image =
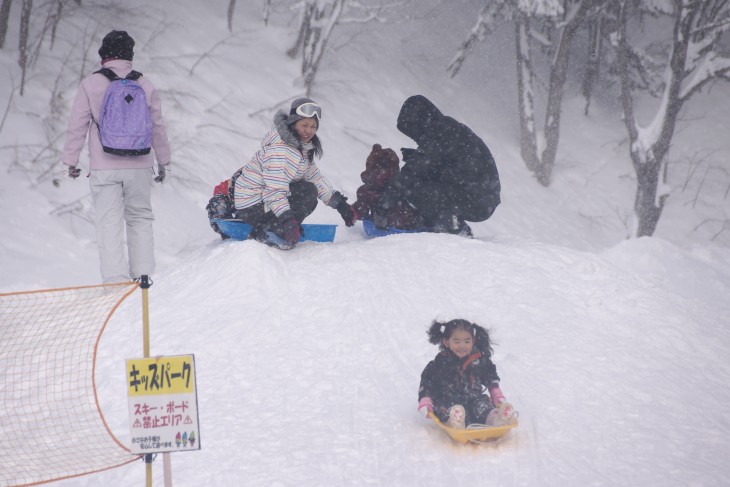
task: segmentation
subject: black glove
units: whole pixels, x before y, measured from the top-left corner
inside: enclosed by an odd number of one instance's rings
[[[154,179],[155,182],[161,183],[165,180],[166,174],[166,170],[164,166],[162,165],[158,165],[158,174]]]
[[[78,178],[81,173],[81,170],[74,166],[69,166],[68,169],[67,176],[72,179],[74,179]]]
[[[347,198],[340,193],[335,191],[330,202],[338,212],[344,221],[347,227],[352,227],[357,220],[357,214],[353,207],[347,203]]]
[[[292,246],[298,243],[301,236],[301,228],[293,213],[289,209],[280,216],[278,225],[280,229],[281,234],[280,236]]]
[[[409,148],[401,148],[402,158],[403,163],[414,161],[417,151],[417,149]]]

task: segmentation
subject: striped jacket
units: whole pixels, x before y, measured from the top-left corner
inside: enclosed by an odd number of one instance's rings
[[[285,123],[287,116],[285,112],[281,111],[274,116],[274,126],[264,137],[258,151],[241,169],[241,175],[236,179],[234,189],[234,202],[236,210],[244,209],[263,202],[266,211],[271,211],[278,216],[290,209],[288,200],[289,192],[289,185],[292,181],[305,180],[312,182],[317,188],[318,198],[328,205],[335,191],[329,181],[323,176],[313,160],[310,160],[302,154],[298,138]]]

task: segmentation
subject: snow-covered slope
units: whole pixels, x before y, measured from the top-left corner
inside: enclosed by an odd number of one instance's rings
[[[328,244],[307,243],[291,252],[280,252],[253,242],[210,243],[172,271],[159,275],[150,291],[153,354],[196,354],[202,451],[172,455],[175,485],[470,485],[529,486],[640,485],[722,485],[729,472],[725,461],[730,447],[730,417],[727,413],[730,334],[723,319],[730,311],[725,295],[730,291],[730,254],[726,249],[685,251],[659,239],[632,240],[600,254],[507,238],[468,240],[451,236],[422,234]],[[497,446],[456,445],[416,412],[419,373],[438,350],[427,342],[426,328],[434,318],[447,319],[465,317],[489,328],[496,343],[495,358],[506,396],[520,410],[521,425]],[[101,389],[106,414],[117,434],[128,440],[123,358],[140,355],[139,299],[136,295],[117,313],[102,342]],[[141,463],[60,485],[136,485],[144,479]],[[654,258],[637,266],[646,255]]]

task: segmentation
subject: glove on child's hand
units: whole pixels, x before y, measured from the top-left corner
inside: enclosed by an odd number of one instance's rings
[[[418,409],[419,413],[423,415],[424,417],[428,417],[429,413],[433,413],[433,403],[431,397],[423,397],[419,402]]]
[[[67,176],[72,179],[77,179],[81,173],[80,169],[74,166],[69,166],[68,169]]]
[[[498,407],[501,403],[506,402],[506,398],[497,384],[495,384],[489,388],[489,391],[493,404]]]
[[[286,211],[281,215],[280,220],[281,236],[291,245],[298,243],[301,235],[300,225],[291,211]]]
[[[343,201],[335,208],[338,212],[347,226],[350,227],[354,225],[355,221],[357,221],[357,213],[354,208],[345,201]]]
[[[355,221],[357,221],[357,214],[353,207],[347,203],[347,198],[338,191],[335,191],[328,204],[330,206],[336,209],[347,226],[350,227],[354,225]]]

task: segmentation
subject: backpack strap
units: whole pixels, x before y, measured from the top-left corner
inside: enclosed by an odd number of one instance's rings
[[[136,81],[137,80],[141,77],[142,77],[142,73],[134,70],[132,70],[124,79]]]
[[[114,73],[114,71],[109,68],[104,67],[96,71],[92,74],[102,74],[111,81],[114,81],[122,79]],[[124,79],[136,81],[142,76],[142,73],[134,70],[132,70]]]
[[[111,69],[104,67],[93,73],[94,74],[101,74],[103,75],[111,81],[119,80],[120,78]]]

